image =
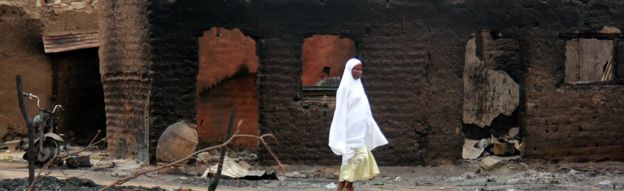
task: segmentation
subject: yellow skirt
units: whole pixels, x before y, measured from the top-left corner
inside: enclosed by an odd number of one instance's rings
[[[374,157],[370,151],[365,148],[357,148],[355,152],[354,156],[345,163],[344,162],[341,164],[339,181],[346,181],[350,182],[361,181],[366,181],[372,178],[380,173]]]

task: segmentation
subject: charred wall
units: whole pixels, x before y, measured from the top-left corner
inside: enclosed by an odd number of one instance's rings
[[[325,3],[296,1],[285,3],[266,1],[245,2],[241,1],[226,2],[210,1],[178,1],[174,3],[155,4],[150,17],[152,26],[153,38],[157,39],[152,45],[155,65],[169,66],[175,70],[169,71],[153,70],[161,75],[174,72],[193,74],[197,71],[197,39],[203,31],[213,27],[238,28],[245,34],[255,38],[260,62],[258,77],[261,130],[265,133],[275,133],[280,140],[275,146],[279,156],[286,161],[331,164],[339,160],[326,146],[329,126],[333,115],[333,108],[322,104],[304,104],[306,98],[301,96],[302,45],[305,39],[315,34],[342,35],[354,40],[357,46],[356,51],[366,64],[365,71],[365,83],[375,116],[392,144],[375,152],[381,164],[421,164],[427,153],[437,153],[448,158],[459,156],[462,138],[456,130],[461,122],[459,117],[433,117],[440,114],[460,116],[460,111],[451,109],[461,107],[461,56],[455,57],[456,63],[434,59],[432,55],[438,55],[443,59],[449,50],[431,48],[433,43],[452,43],[454,38],[458,45],[455,52],[461,52],[461,41],[464,36],[449,36],[439,41],[432,40],[431,36],[435,34],[427,27],[426,20],[417,21],[413,18],[428,18],[427,13],[414,14],[409,8],[423,9],[437,6],[429,3],[406,6],[392,5],[390,9],[383,2],[370,2],[354,7],[352,3],[326,2]],[[177,87],[194,91],[194,80],[181,77],[180,83],[168,85],[160,88]],[[193,107],[184,107],[195,103],[187,100],[184,104],[177,104],[175,110],[162,114],[191,113]],[[191,94],[175,91],[162,98],[156,98],[163,102],[180,102],[170,98],[183,97]],[[428,70],[433,71],[438,77],[428,76]],[[435,132],[430,141],[426,135],[430,132]],[[429,150],[446,150],[443,152],[426,152]],[[169,119],[162,127],[177,119]],[[152,110],[166,110],[156,107]]]
[[[431,164],[443,160],[454,160],[460,157],[462,140],[462,117],[464,46],[471,33],[487,30],[495,30],[519,43],[520,65],[510,72],[520,84],[519,124],[527,138],[526,157],[574,160],[622,160],[624,150],[623,129],[616,124],[623,122],[621,93],[624,89],[621,85],[592,85],[580,87],[563,84],[565,60],[565,39],[560,38],[562,33],[597,30],[606,24],[623,29],[624,4],[617,0],[591,1],[488,1],[482,0],[390,1],[276,1],[270,0],[248,1],[215,1],[182,0],[178,1],[159,1],[151,4],[149,15],[152,71],[154,75],[150,100],[151,130],[152,142],[167,125],[179,119],[190,119],[194,117],[195,93],[195,78],[198,66],[198,36],[212,27],[236,28],[256,40],[260,64],[258,74],[258,87],[261,132],[276,134],[280,141],[274,147],[281,159],[290,162],[336,164],[339,159],[326,147],[329,126],[334,108],[323,104],[304,104],[306,98],[301,96],[302,44],[305,39],[315,34],[343,35],[355,41],[357,55],[364,61],[364,82],[374,115],[391,144],[374,151],[380,165]]]
[[[108,1],[99,1],[100,10],[107,10],[100,12],[100,47],[99,52],[101,77],[104,95],[104,104],[106,115],[107,136],[112,137],[108,140],[108,149],[111,156],[119,158],[134,158],[144,162],[148,162],[149,110],[151,81],[150,76],[150,59],[149,55],[150,47],[148,43],[149,31],[147,6],[149,1],[141,0],[118,1],[110,0]]]

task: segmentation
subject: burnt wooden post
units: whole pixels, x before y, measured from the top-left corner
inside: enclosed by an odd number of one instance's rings
[[[215,178],[211,183],[208,188],[208,191],[215,191],[217,187],[219,181],[221,177],[221,174],[226,152],[226,147],[222,147],[221,149],[220,156],[220,160],[218,165],[217,174],[216,172]],[[224,140],[228,140],[231,136],[232,132],[233,123],[235,119],[236,111],[236,109],[232,109],[231,112],[230,118],[227,129],[227,132]]]
[[[34,130],[32,126],[32,121],[29,116],[24,102],[23,93],[23,88],[22,79],[20,75],[17,75],[16,78],[17,94],[19,107],[24,118],[28,132],[28,159],[29,185],[33,183],[34,179],[34,155],[35,157],[34,148]]]

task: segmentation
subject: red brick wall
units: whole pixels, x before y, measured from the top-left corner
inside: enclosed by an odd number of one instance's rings
[[[197,80],[197,101],[196,110],[198,123],[203,120],[202,125],[198,126],[198,134],[201,145],[212,145],[220,143],[223,139],[226,133],[231,108],[237,108],[235,127],[240,119],[244,121],[239,130],[241,134],[259,134],[258,119],[257,75],[258,61],[256,54],[256,44],[254,40],[246,36],[238,29],[231,30],[213,27],[199,39],[199,66]],[[257,140],[246,138],[240,138],[233,142],[234,147],[242,147],[254,150],[257,148]]]
[[[344,66],[347,60],[355,56],[355,46],[353,41],[348,38],[341,38],[335,35],[314,35],[306,39],[303,44],[302,61],[303,64],[302,69],[301,80],[303,85],[314,85],[324,77],[341,77],[344,69]],[[325,76],[323,73],[324,66],[330,68],[329,75]]]

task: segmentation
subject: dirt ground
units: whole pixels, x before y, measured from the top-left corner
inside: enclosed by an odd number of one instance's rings
[[[624,190],[624,162],[556,163],[549,163],[537,160],[522,160],[516,161],[510,161],[503,165],[490,171],[484,170],[479,166],[478,160],[463,160],[453,164],[434,166],[380,166],[381,174],[368,182],[360,182],[356,183],[357,190]],[[281,181],[277,179],[222,179],[217,190],[335,190],[338,171],[338,166],[317,166],[287,165],[285,174],[280,175]],[[124,174],[112,169],[95,170],[90,168],[73,169],[61,168],[54,168],[49,176],[56,177],[45,179],[40,189],[45,190],[95,190],[102,185],[107,185],[118,179],[122,178]],[[119,190],[161,190],[156,187],[168,190],[205,190],[212,179],[192,176],[159,174],[153,173],[133,180],[125,184]],[[23,188],[16,185],[21,183],[25,185],[25,179],[28,175],[27,162],[20,159],[22,153],[0,153],[0,189],[11,190]]]
[[[624,190],[624,162],[559,163],[541,163],[544,161],[522,159],[518,161],[511,161],[495,169],[488,171],[482,169],[476,160],[470,161],[461,161],[454,164],[435,166],[380,166],[381,175],[367,182],[356,183],[357,190],[512,190]],[[281,181],[276,179],[262,179],[258,180],[242,179],[222,179],[217,190],[335,190],[338,166],[311,166],[289,165],[286,173],[280,176]],[[58,168],[51,171],[50,175],[66,182],[56,187],[45,187],[45,189],[66,190],[95,190],[100,185],[107,185],[117,179],[122,178],[123,174],[111,169],[93,170],[89,168],[75,169]],[[205,190],[212,179],[195,176],[170,175],[151,173],[128,182],[123,186],[140,186],[144,188],[132,187],[125,187],[129,190],[153,190],[157,187],[169,190]],[[25,161],[18,159],[20,154],[13,154],[1,153],[0,158],[0,188],[10,190],[15,188],[15,184],[20,181],[25,182],[23,178],[27,176],[27,165]],[[50,178],[47,182],[53,182],[58,180]],[[16,182],[15,178],[22,178]],[[73,187],[66,187],[73,183]]]

